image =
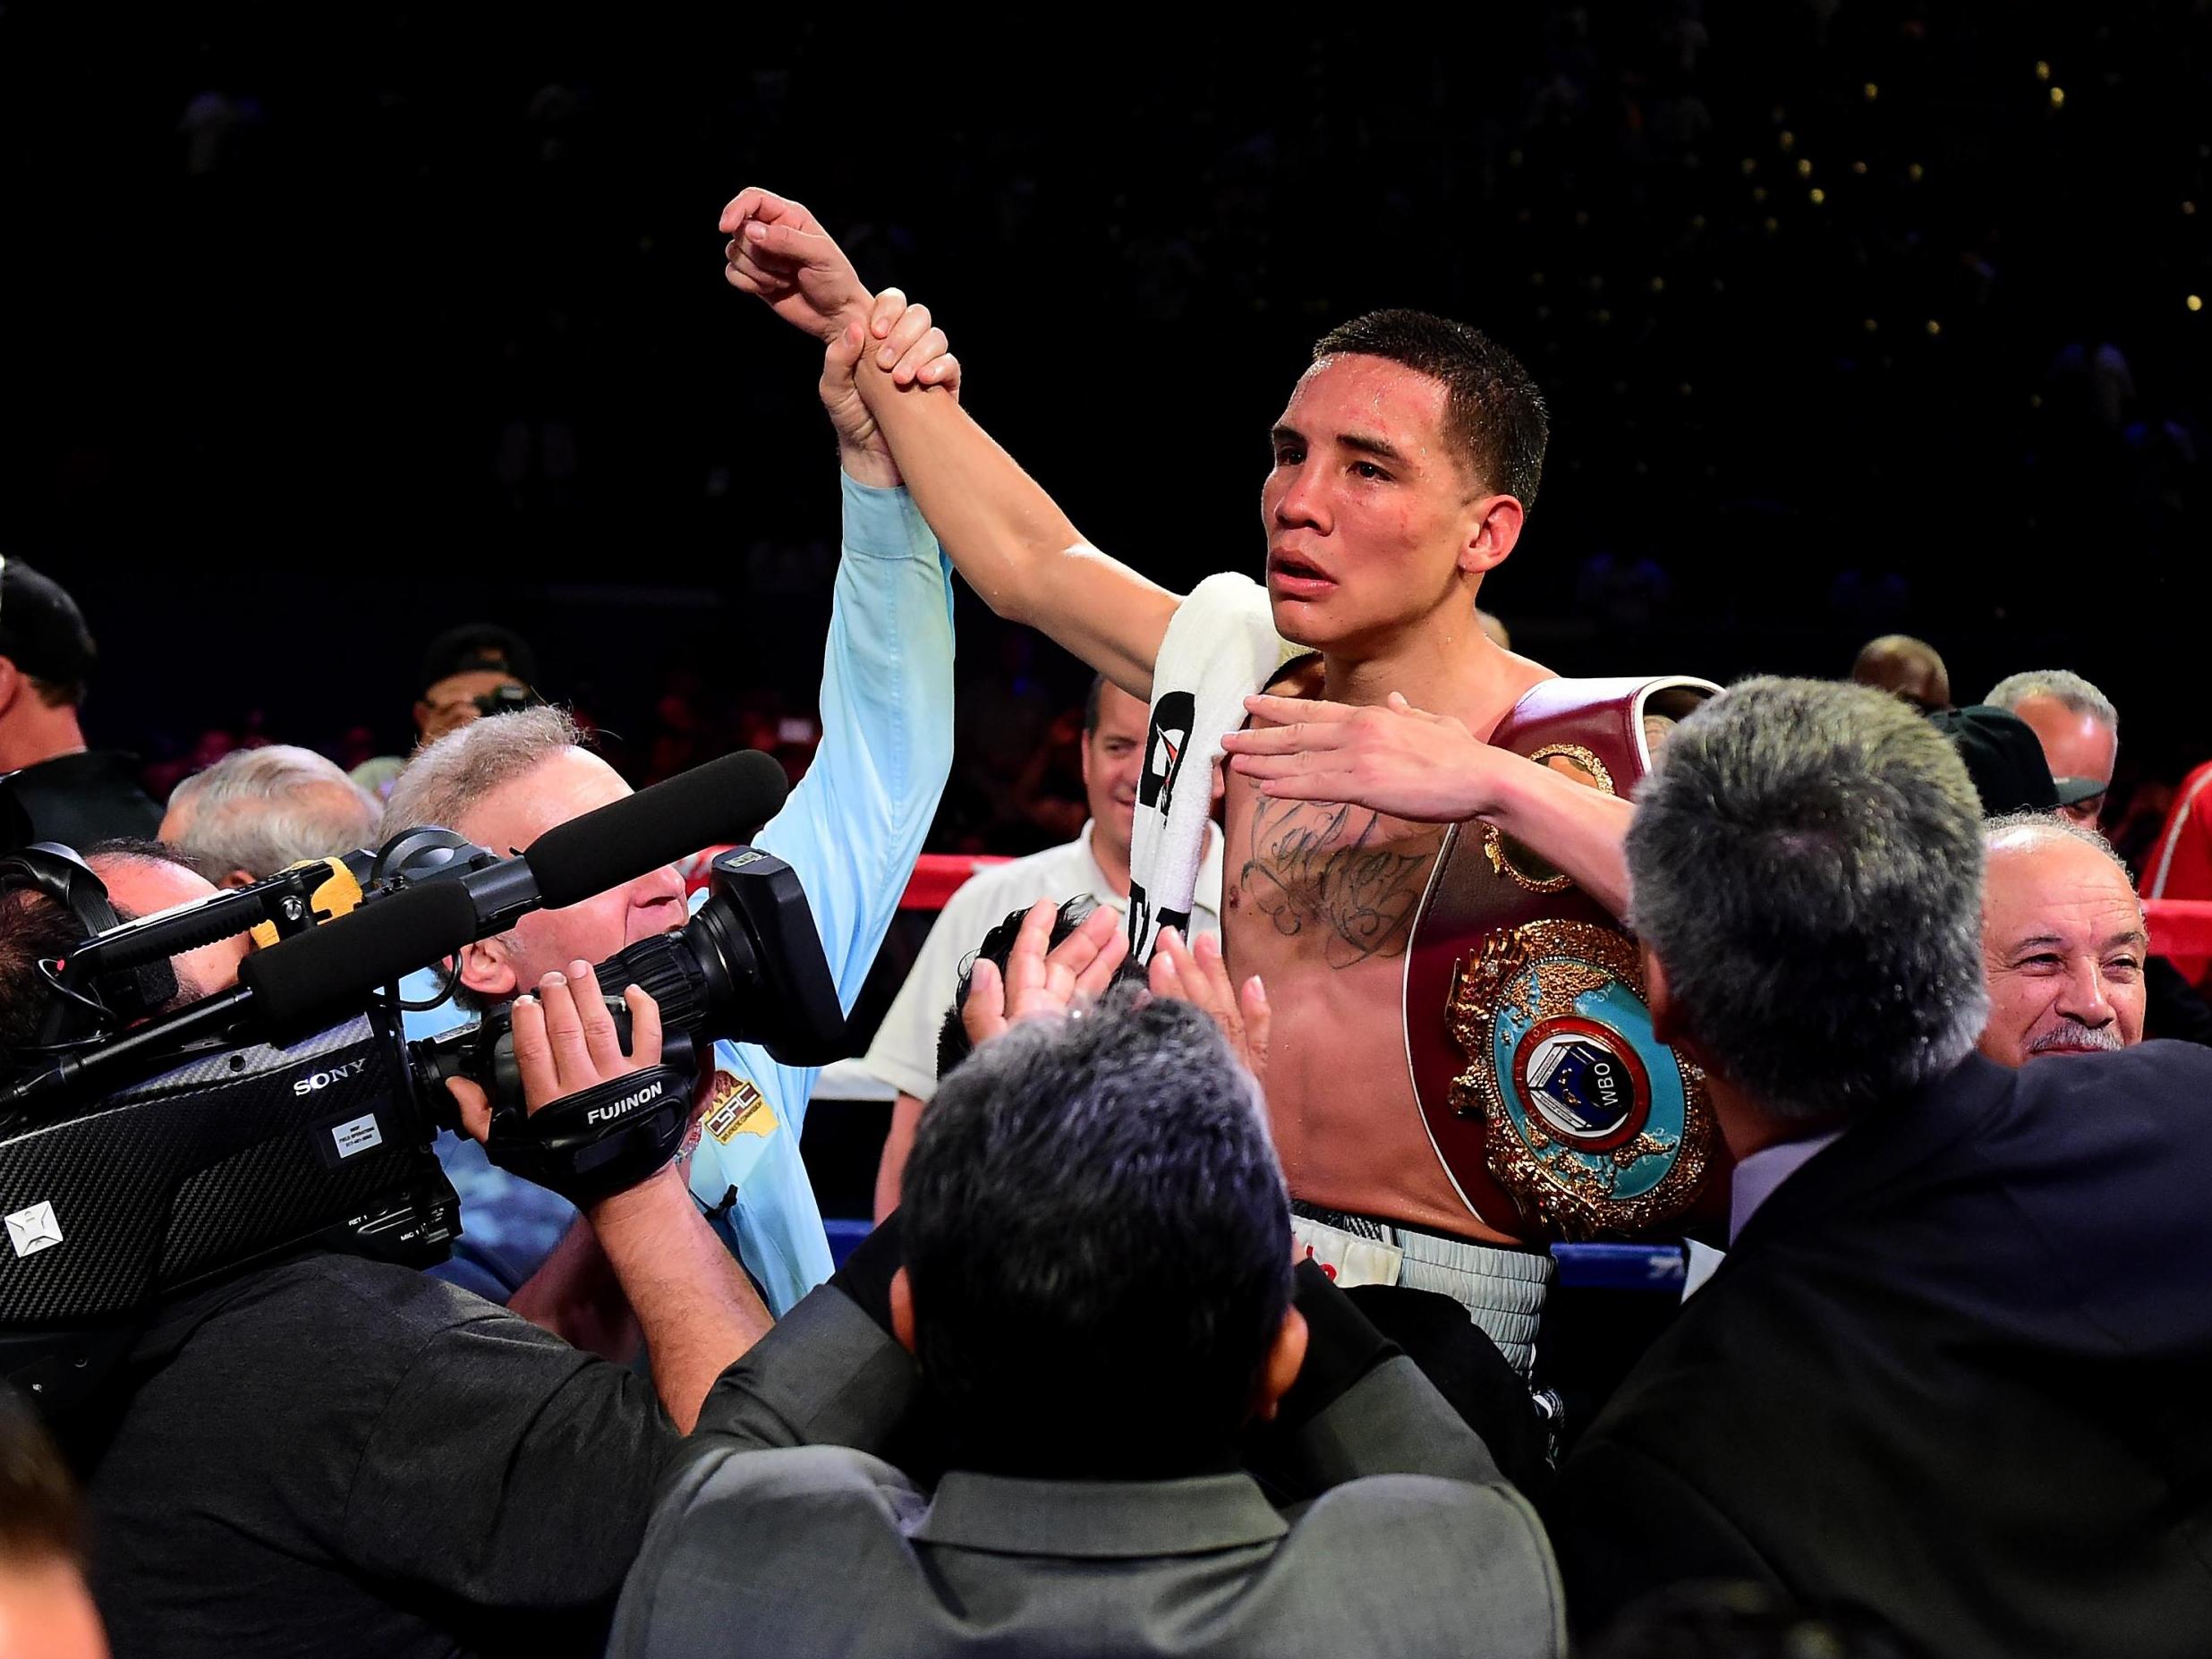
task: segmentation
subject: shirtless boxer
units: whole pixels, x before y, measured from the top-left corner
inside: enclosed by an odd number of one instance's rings
[[[1324,338],[1276,425],[1261,506],[1268,540],[1267,590],[1277,633],[1314,652],[1286,681],[1247,701],[1251,728],[1229,736],[1222,923],[1226,954],[1250,997],[1263,980],[1274,1028],[1266,1085],[1276,1142],[1293,1194],[1309,1204],[1486,1245],[1526,1244],[1514,1218],[1473,1214],[1424,1136],[1408,1073],[1400,1000],[1409,931],[1448,823],[1481,819],[1545,859],[1616,916],[1627,899],[1622,847],[1629,804],[1484,740],[1549,669],[1493,644],[1475,617],[1481,580],[1514,550],[1538,479],[1547,425],[1542,398],[1518,361],[1471,328],[1415,312],[1382,312],[1356,320]],[[923,512],[961,574],[1000,617],[1036,627],[1136,696],[1151,698],[1154,662],[1180,598],[1091,548],[1049,497],[926,374],[898,376],[872,351],[856,380]],[[818,337],[858,339],[871,298],[837,245],[800,205],[754,188],[725,209],[729,281]]]

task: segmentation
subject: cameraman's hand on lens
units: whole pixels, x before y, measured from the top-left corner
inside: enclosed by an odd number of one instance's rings
[[[589,962],[573,961],[567,974],[548,973],[535,994],[516,997],[511,1008],[514,1047],[527,1111],[535,1112],[549,1103],[618,1076],[658,1065],[661,1057],[661,1024],[657,1002],[638,986],[629,986],[623,994],[631,1017],[631,1053],[624,1054],[614,1021]],[[458,1077],[447,1081],[466,1133],[481,1144],[489,1137],[492,1120],[486,1092],[472,1081]]]
[[[988,958],[977,959],[962,1015],[963,1024],[973,1044],[980,1047],[1023,1019],[1061,1016],[1105,991],[1128,949],[1119,915],[1102,905],[1058,946],[1047,949],[1058,909],[1055,900],[1042,899],[1030,908],[1018,932],[1004,976]]]
[[[1241,988],[1232,986],[1218,938],[1204,933],[1189,947],[1175,928],[1161,930],[1149,968],[1148,983],[1153,996],[1186,1000],[1210,1015],[1221,1029],[1232,1050],[1255,1077],[1264,1081],[1272,1015],[1259,976],[1249,977]]]
[[[842,466],[856,481],[878,487],[896,487],[902,481],[889,450],[859,391],[855,374],[864,355],[880,370],[889,372],[895,385],[941,388],[957,399],[961,378],[960,364],[924,305],[909,304],[900,289],[888,288],[874,300],[865,319],[853,318],[827,347],[819,394],[839,438]]]
[[[719,227],[730,239],[726,246],[726,280],[734,287],[761,299],[781,318],[827,343],[838,337],[847,322],[866,318],[871,299],[849,259],[804,205],[753,186],[733,199],[723,210]]]

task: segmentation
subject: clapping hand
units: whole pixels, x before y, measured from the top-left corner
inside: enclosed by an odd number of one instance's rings
[[[1232,985],[1218,937],[1202,933],[1187,947],[1177,929],[1161,929],[1149,966],[1148,983],[1153,996],[1186,1000],[1211,1016],[1221,1028],[1233,1052],[1254,1076],[1263,1082],[1267,1067],[1272,1014],[1258,975],[1248,977],[1240,988]]]
[[[1050,898],[1039,900],[1025,915],[1011,950],[1004,975],[989,958],[977,959],[961,1016],[971,1043],[979,1048],[1024,1019],[1059,1016],[1105,991],[1129,948],[1119,915],[1102,905],[1056,947],[1048,947],[1059,906]]]
[[[1104,906],[1094,911],[1058,946],[1047,949],[1058,906],[1049,898],[1032,906],[1020,926],[1004,975],[988,957],[977,960],[961,1017],[972,1043],[978,1048],[1024,1019],[1063,1016],[1104,992],[1127,957],[1127,941],[1120,915]],[[1231,983],[1218,939],[1204,934],[1190,947],[1175,930],[1161,931],[1148,973],[1151,994],[1188,1002],[1213,1018],[1238,1059],[1257,1078],[1265,1076],[1272,1016],[1261,981],[1253,975],[1239,988]]]

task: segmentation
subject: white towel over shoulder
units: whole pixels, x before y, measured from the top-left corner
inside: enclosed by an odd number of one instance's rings
[[[1146,761],[1134,820],[1129,931],[1133,957],[1147,960],[1162,926],[1187,930],[1210,811],[1212,770],[1224,754],[1221,737],[1245,724],[1244,697],[1269,685],[1280,666],[1304,653],[1275,633],[1265,588],[1246,576],[1224,573],[1206,579],[1185,600],[1170,623],[1154,670]]]

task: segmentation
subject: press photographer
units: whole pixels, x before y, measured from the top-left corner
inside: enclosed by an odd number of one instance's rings
[[[55,1425],[87,1485],[96,1543],[91,1580],[118,1653],[379,1655],[597,1652],[614,1594],[641,1538],[659,1471],[716,1376],[769,1327],[767,1311],[666,1160],[612,1191],[585,1136],[538,1147],[544,1170],[562,1170],[648,1336],[660,1400],[633,1373],[574,1349],[522,1318],[402,1263],[314,1241],[153,1301],[119,1365]],[[282,1048],[202,1042],[184,1068],[88,1102],[67,1086],[30,1097],[0,1129],[0,1176],[13,1183],[30,1121],[138,1109],[138,1134],[116,1143],[104,1176],[123,1182],[192,1106],[218,1110],[230,1063],[250,1077],[263,1055],[290,1056],[291,1089],[316,1083],[296,1058],[337,1040],[388,1044],[396,1102],[376,1119],[399,1130],[440,1070],[508,1076],[531,1115],[557,1102],[625,1099],[624,1080],[666,1082],[659,1003],[633,985],[623,1001],[630,1052],[590,964],[574,961],[511,1006],[511,1054],[459,1042],[409,1054],[375,1013]],[[338,963],[375,976],[375,956],[421,946],[424,917],[461,918],[471,933],[525,906],[567,898],[563,882],[604,883],[607,821],[580,822],[530,864],[447,848],[455,868],[264,953],[236,991],[180,974],[174,983],[214,994],[104,1044],[107,1054],[190,1025],[196,1009],[231,1010],[248,1026],[299,1023],[340,996]],[[85,956],[84,916],[106,900],[89,870],[54,854],[0,873],[0,1002],[21,1068],[62,984],[58,952]],[[713,940],[718,925],[744,933],[738,900],[708,906],[678,939],[642,941],[634,955],[695,1019],[729,1004],[769,938]],[[96,1241],[76,1229],[98,1206],[80,1187],[61,1195],[52,1246],[10,1224],[15,1270],[63,1261]],[[458,1076],[449,1085],[454,1113],[472,1136],[493,1137],[494,1106],[484,1086]],[[303,1178],[269,1139],[272,1209]],[[70,1269],[77,1279],[113,1276],[115,1253],[89,1248]],[[192,1229],[182,1200],[166,1218],[165,1259]],[[173,1077],[195,1076],[202,1088],[161,1096]],[[21,1301],[20,1270],[0,1302]]]

